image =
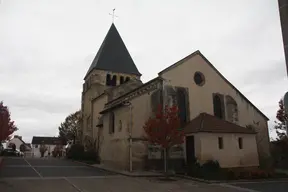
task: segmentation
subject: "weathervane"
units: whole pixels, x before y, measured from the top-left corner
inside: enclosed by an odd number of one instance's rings
[[[115,9],[114,7],[112,15],[111,13],[108,14],[112,16],[112,23],[114,23],[114,18],[117,17],[119,17],[115,15]]]

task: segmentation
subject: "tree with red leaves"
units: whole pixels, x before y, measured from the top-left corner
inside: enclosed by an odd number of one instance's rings
[[[280,139],[284,139],[282,138],[286,137],[287,127],[288,116],[285,112],[284,103],[282,99],[279,102],[279,108],[277,112],[276,117],[279,122],[275,121],[276,125],[275,126],[276,132],[279,138]]]
[[[154,145],[159,145],[163,148],[164,152],[164,165],[166,176],[167,174],[167,160],[169,156],[168,153],[169,149],[175,145],[184,143],[184,132],[182,128],[181,127],[181,122],[179,116],[179,112],[178,107],[175,106],[169,107],[166,105],[163,111],[162,106],[159,106],[157,111],[155,117],[150,117],[146,122],[144,126],[144,129],[147,135],[148,142]]]
[[[6,106],[4,106],[3,102],[0,102],[0,142],[3,141],[8,140],[10,135],[14,132],[18,130],[15,124],[14,125],[14,121],[11,121],[10,113],[8,107]]]

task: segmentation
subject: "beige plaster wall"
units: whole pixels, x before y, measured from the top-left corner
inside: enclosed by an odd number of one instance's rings
[[[126,123],[127,121],[127,113],[122,113],[120,112],[126,109],[122,109],[120,110],[115,110],[115,132],[111,134],[109,132],[109,124],[110,114],[108,113],[104,115],[103,116],[103,130],[102,128],[103,139],[100,148],[100,152],[99,154],[101,159],[101,163],[102,163],[109,166],[122,169],[128,169],[129,155],[128,140]],[[120,129],[120,125],[119,123],[120,119],[122,122],[122,129]]]
[[[154,92],[152,91],[139,96],[132,99],[130,101],[132,105],[118,108],[113,111],[115,115],[115,132],[111,134],[109,132],[109,119],[110,113],[103,114],[104,120],[103,135],[104,141],[102,142],[100,155],[101,159],[104,164],[109,164],[112,166],[116,166],[119,168],[129,169],[129,132],[131,129],[131,135],[133,140],[132,145],[132,152],[133,170],[139,169],[143,168],[144,164],[144,159],[147,154],[147,147],[144,140],[145,133],[143,128],[144,124],[151,114],[151,94]],[[121,153],[121,157],[114,158],[116,153],[118,154]],[[132,116],[132,122],[130,121]],[[132,124],[132,129],[130,128]]]
[[[200,148],[200,156],[197,156],[199,161],[202,163],[206,162],[208,160],[217,160],[222,168],[235,167],[242,167],[257,166],[259,165],[257,149],[255,134],[231,134],[201,133],[197,133],[196,136],[200,141],[200,147],[199,144],[196,146]],[[218,137],[223,137],[223,149],[219,149],[218,142]],[[239,136],[243,139],[243,148],[239,150],[238,141]]]
[[[81,108],[83,119],[82,127],[83,135],[83,136],[88,135],[96,135],[93,133],[93,129],[87,129],[87,122],[90,116],[91,122],[91,126],[94,122],[93,123],[92,111],[93,107],[92,106],[92,99],[98,96],[104,92],[107,88],[106,83],[106,76],[108,72],[111,76],[116,75],[117,77],[117,85],[121,84],[120,83],[120,76],[128,77],[133,78],[140,80],[140,76],[133,75],[120,73],[115,73],[107,71],[101,70],[93,70],[86,78],[84,83],[84,87],[82,91],[82,103]]]
[[[103,115],[99,114],[104,108],[106,102],[107,104],[107,95],[105,94],[103,94],[92,102],[92,122],[93,134],[93,138],[96,139],[97,139],[98,133],[98,127],[95,126],[98,124],[99,120],[99,118]]]
[[[162,73],[160,76],[167,80],[166,83],[175,86],[181,86],[189,88],[190,119],[191,120],[196,117],[199,113],[204,112],[208,113],[213,114],[213,106],[212,93],[220,93],[226,95],[230,95],[237,102],[238,108],[239,125],[244,126],[251,124],[255,126],[258,132],[257,136],[258,150],[261,157],[266,158],[270,156],[269,138],[267,121],[260,113],[256,111],[254,107],[241,97],[238,92],[225,82],[200,55],[195,55],[195,56],[183,62],[183,63],[172,69]],[[203,73],[205,77],[205,84],[201,86],[196,85],[194,81],[194,74],[197,70]],[[258,125],[255,123],[259,122]]]

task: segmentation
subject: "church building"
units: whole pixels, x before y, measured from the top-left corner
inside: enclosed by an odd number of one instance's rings
[[[187,163],[191,162],[195,157],[201,163],[211,160],[217,160],[222,168],[235,167],[252,167],[268,164],[270,159],[269,136],[267,123],[269,119],[217,70],[200,51],[196,51],[191,54],[159,72],[157,77],[144,84],[141,80],[141,76],[121,37],[114,24],[112,24],[91,65],[84,79],[82,95],[82,140],[85,144],[86,138],[93,138],[96,144],[101,161],[101,163],[114,168],[133,171],[138,170],[163,168],[162,151],[156,146],[150,146],[145,138],[144,123],[153,115],[160,104],[177,105],[180,111],[179,115],[186,135],[185,142],[181,145],[173,147],[170,151],[170,165],[180,168]]]

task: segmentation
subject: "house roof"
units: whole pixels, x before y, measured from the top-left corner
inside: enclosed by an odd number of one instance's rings
[[[122,39],[113,22],[108,32],[97,53],[84,79],[88,76],[93,69],[96,69],[108,71],[129,74],[133,74],[141,76],[141,75],[137,68]]]
[[[158,75],[161,75],[167,71],[168,71],[178,66],[189,59],[197,55],[201,56],[220,77],[229,85],[236,91],[237,91],[240,96],[248,103],[261,115],[268,121],[270,119],[262,112],[249,100],[230,82],[225,78],[205,56],[198,50],[189,55],[179,61],[168,67],[159,72]]]
[[[30,148],[31,148],[31,146],[23,141],[21,136],[16,135],[15,134],[13,139],[16,138],[14,139],[19,139],[24,145]]]
[[[32,144],[40,144],[55,145],[61,143],[61,141],[58,137],[42,137],[34,136],[32,139]],[[66,143],[62,143],[64,145],[66,145]]]
[[[188,123],[186,125],[184,128],[184,131],[186,134],[191,133],[204,132],[217,133],[234,133],[251,134],[255,134],[256,132],[252,130],[235,124],[218,118],[212,115],[205,113],[200,113],[199,115]]]

